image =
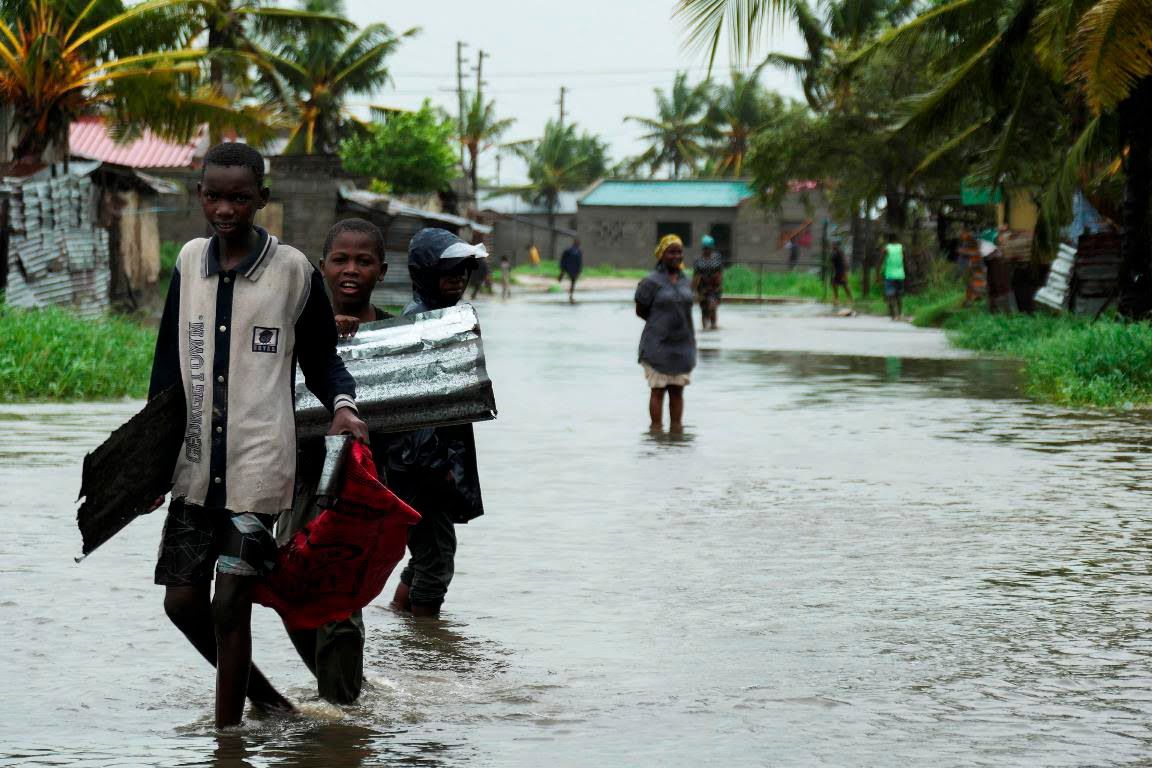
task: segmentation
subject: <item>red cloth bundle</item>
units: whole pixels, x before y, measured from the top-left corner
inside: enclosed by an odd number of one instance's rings
[[[347,619],[356,610],[364,607],[380,594],[388,578],[405,553],[408,528],[420,520],[419,514],[379,482],[370,449],[357,441],[351,447],[344,472],[343,486],[336,503],[302,528],[279,550],[275,567],[255,588],[254,601],[276,609],[290,630],[317,628],[327,623]]]

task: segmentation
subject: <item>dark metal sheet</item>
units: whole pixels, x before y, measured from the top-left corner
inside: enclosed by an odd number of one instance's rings
[[[390,432],[490,420],[497,416],[492,385],[487,373],[478,319],[473,307],[467,304],[363,325],[354,337],[338,345],[339,353],[357,383],[357,403],[360,415],[372,431]],[[304,386],[302,376],[297,375],[296,420],[300,437],[325,435],[332,416]]]
[[[155,499],[167,493],[171,486],[177,456],[182,444],[185,422],[185,401],[182,387],[176,385],[149,401],[141,411],[117,430],[99,447],[84,457],[80,497],[84,500],[77,514],[77,522],[83,538],[82,552],[85,557],[140,515],[146,513]]]

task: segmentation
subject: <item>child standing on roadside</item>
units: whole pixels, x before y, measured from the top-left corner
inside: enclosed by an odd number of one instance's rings
[[[199,652],[217,668],[215,722],[219,728],[241,722],[245,696],[265,709],[291,710],[291,705],[251,663],[251,594],[254,583],[272,567],[276,550],[270,529],[277,515],[292,506],[296,440],[293,397],[294,362],[298,362],[309,389],[334,413],[331,433],[349,432],[364,441],[368,431],[356,413],[353,382],[335,351],[335,321],[318,272],[301,252],[282,243],[254,224],[255,213],[267,204],[270,192],[264,184],[264,158],[247,144],[230,143],[213,146],[205,156],[198,196],[214,236],[189,241],[178,257],[160,325],[150,385],[150,398],[173,386],[182,386],[186,400],[185,437],[173,476],[172,500],[164,527],[155,580],[165,587],[165,612]],[[217,575],[215,592],[210,592],[214,569]]]
[[[885,255],[878,274],[878,279],[883,278],[884,292],[891,320],[898,320],[902,315],[902,297],[904,292],[905,274],[905,268],[903,246],[899,243],[895,233],[890,233],[888,237],[888,243],[885,249]]]
[[[373,291],[386,275],[387,267],[383,235],[375,225],[363,219],[353,218],[339,221],[330,230],[326,238],[320,270],[332,299],[336,329],[341,339],[354,336],[362,323],[387,319],[393,316],[371,304]],[[320,697],[335,704],[351,704],[359,697],[363,682],[363,656],[365,629],[361,611],[357,610],[347,620],[326,624],[314,630],[289,631],[289,636],[302,659],[316,678]],[[315,493],[325,458],[324,441],[320,438],[300,442],[295,502],[291,515],[283,515],[277,528],[277,538],[282,544],[320,512],[315,502]],[[370,433],[370,443],[379,469],[387,442],[381,434]],[[384,472],[378,474],[384,482]]]

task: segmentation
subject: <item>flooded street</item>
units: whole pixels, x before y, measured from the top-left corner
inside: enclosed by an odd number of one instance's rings
[[[0,627],[0,766],[438,766],[1137,766],[1152,760],[1152,582],[1149,577],[1151,436],[1146,416],[1074,414],[1023,399],[1016,363],[970,358],[948,347],[941,334],[875,318],[829,318],[814,306],[724,306],[720,332],[700,335],[701,360],[686,394],[685,432],[678,435],[648,432],[645,381],[634,356],[642,324],[620,293],[591,295],[573,307],[554,296],[478,304],[500,419],[475,427],[487,515],[461,528],[457,572],[440,622],[413,622],[386,609],[386,596],[366,610],[368,688],[359,705],[342,710],[324,704],[271,610],[255,608],[254,660],[306,713],[301,717],[260,719],[219,737],[212,727],[213,673],[165,617],[152,575],[163,512],[140,519],[80,565],[74,505],[82,457],[139,407],[139,403],[0,407]]]

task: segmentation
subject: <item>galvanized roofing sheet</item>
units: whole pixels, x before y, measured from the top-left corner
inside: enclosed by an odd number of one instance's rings
[[[745,181],[737,180],[615,180],[609,179],[602,182],[580,199],[580,206],[725,208],[737,207],[742,201],[753,196],[754,192]]]
[[[92,181],[88,176],[73,173],[52,177],[38,174],[28,178],[9,180],[9,263],[7,304],[20,307],[67,306],[81,316],[98,316],[107,310],[109,302],[109,234],[92,219],[94,191]]]
[[[434,223],[444,223],[459,227],[468,226],[475,232],[486,234],[492,231],[492,227],[467,218],[442,212],[430,211],[406,204],[385,195],[365,190],[342,186],[339,190],[340,198],[368,209],[375,210],[391,216],[405,216]]]
[[[124,143],[118,143],[109,136],[104,121],[97,118],[87,118],[72,123],[69,128],[69,150],[72,155],[135,168],[162,167],[189,167],[206,141],[206,133],[202,130],[190,142],[178,143],[162,139],[146,129],[139,139]]]
[[[492,384],[487,372],[478,317],[471,304],[462,305],[361,325],[355,337],[342,341],[336,350],[356,382],[358,413],[373,431],[391,432],[493,419],[497,416]],[[303,437],[324,435],[332,416],[307,388],[301,377],[297,377],[295,408],[298,434]]]

